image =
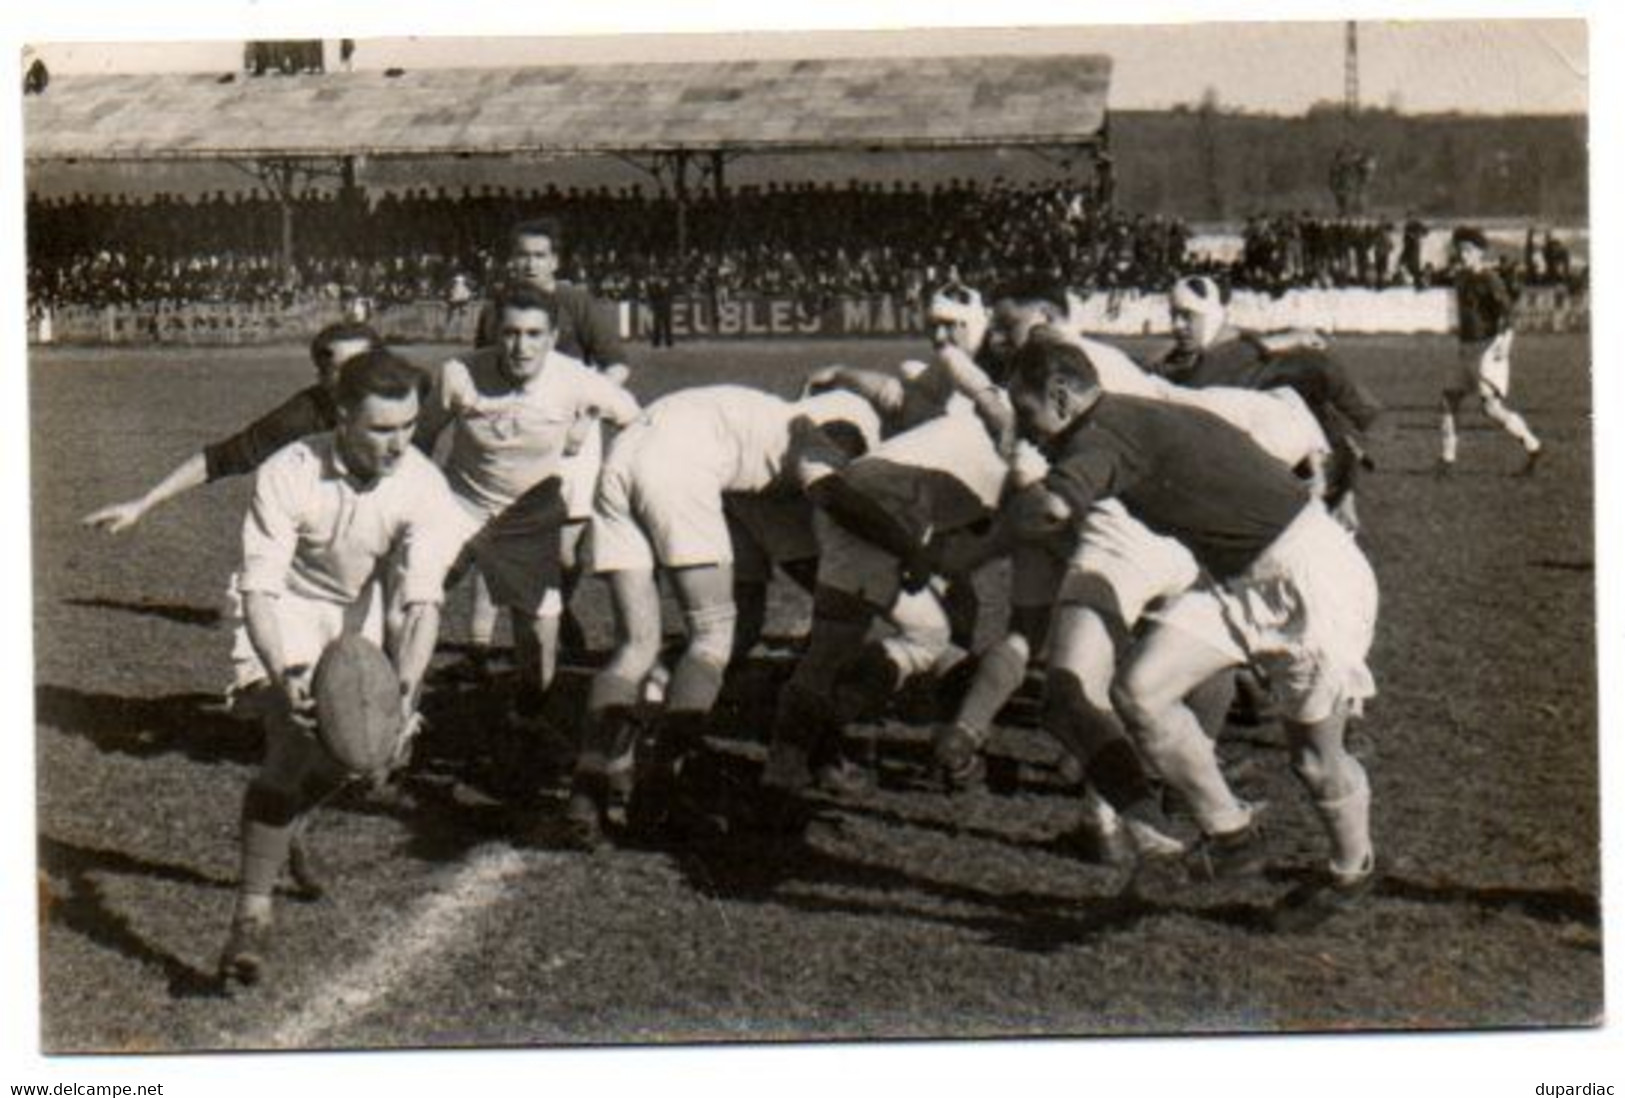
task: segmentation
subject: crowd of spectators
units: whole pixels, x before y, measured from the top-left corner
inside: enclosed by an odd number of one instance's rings
[[[978,285],[1039,273],[1081,288],[1160,288],[1183,266],[1190,234],[1182,221],[1124,214],[1100,204],[1093,187],[1063,182],[1015,184],[952,181],[927,188],[919,183],[769,184],[693,193],[686,206],[681,241],[675,199],[639,187],[518,191],[491,186],[439,189],[306,191],[292,200],[285,231],[282,206],[262,190],[198,196],[34,198],[28,200],[29,292],[38,304],[177,304],[227,301],[260,303],[325,293],[361,293],[383,303],[443,295],[456,275],[483,286],[497,276],[505,228],[522,219],[555,217],[565,232],[566,275],[611,298],[647,297],[650,293],[732,295],[755,292],[814,298],[854,293],[911,293],[955,275]],[[290,233],[292,269],[282,268],[283,231]]]
[[[1248,217],[1243,228],[1240,257],[1223,273],[1236,285],[1277,294],[1296,287],[1336,288],[1345,287],[1383,288],[1406,285],[1417,289],[1450,283],[1450,271],[1426,258],[1423,245],[1430,227],[1412,214],[1399,223],[1388,220],[1349,218],[1324,219],[1305,211]],[[1507,251],[1497,260],[1503,276],[1514,289],[1527,285],[1562,285],[1578,290],[1584,273],[1573,265],[1567,246],[1548,228],[1541,242],[1535,227],[1528,228],[1522,259]]]
[[[524,218],[555,218],[564,230],[565,276],[608,298],[648,300],[685,293],[721,298],[749,293],[786,295],[813,302],[850,293],[916,294],[951,278],[986,287],[1020,276],[1043,276],[1084,293],[1162,290],[1181,270],[1200,269],[1234,285],[1279,292],[1294,286],[1426,286],[1445,276],[1422,261],[1423,223],[1327,218],[1296,212],[1247,218],[1239,256],[1223,262],[1190,255],[1191,229],[1180,219],[1124,213],[1095,185],[1065,180],[1016,184],[1001,179],[988,183],[766,183],[690,194],[681,236],[675,199],[637,186],[517,190],[501,187],[306,190],[284,207],[263,190],[190,196],[30,198],[27,209],[30,301],[36,306],[85,305],[176,306],[200,302],[287,303],[313,297],[365,296],[382,305],[425,299],[444,300],[454,281],[483,290],[500,277],[500,250],[507,227]],[[1532,231],[1518,281],[1571,281],[1575,276],[1562,243],[1548,232],[1541,244]],[[289,234],[293,265],[282,265],[284,233]]]

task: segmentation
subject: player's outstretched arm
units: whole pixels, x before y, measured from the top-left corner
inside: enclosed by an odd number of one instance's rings
[[[81,521],[84,526],[104,530],[111,534],[120,533],[134,526],[155,506],[204,484],[208,480],[206,456],[200,450],[189,457],[140,497],[101,508],[85,516]]]
[[[1279,355],[1302,350],[1326,351],[1329,345],[1324,335],[1312,329],[1289,329],[1281,331],[1258,335],[1254,338],[1258,346],[1268,355]]]

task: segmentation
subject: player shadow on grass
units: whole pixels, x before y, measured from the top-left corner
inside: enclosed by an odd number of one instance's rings
[[[211,628],[217,627],[222,620],[218,608],[141,601],[135,602],[98,597],[90,598],[66,598],[61,601],[66,605],[94,609],[106,609],[153,617],[180,624]]]
[[[85,847],[42,835],[39,841],[41,873],[41,923],[47,926],[55,925],[79,934],[96,944],[138,962],[157,967],[165,976],[171,998],[213,998],[222,994],[214,973],[199,969],[144,938],[102,893],[101,875],[137,876],[197,888],[230,889],[232,884],[184,866],[149,861],[125,852]]]
[[[672,853],[683,877],[700,895],[741,903],[770,905],[810,915],[847,915],[928,923],[975,934],[987,945],[1042,955],[1095,944],[1116,934],[1131,932],[1147,919],[1181,915],[1249,932],[1265,932],[1270,926],[1271,906],[1238,901],[1219,903],[1152,903],[1124,894],[1115,878],[1098,893],[1081,898],[1024,890],[996,891],[938,880],[928,876],[840,856],[807,843],[747,834],[720,843],[680,848]],[[970,912],[945,910],[940,907],[973,908]],[[850,895],[855,889],[873,896]]]
[[[41,683],[35,690],[36,723],[54,728],[64,734],[88,739],[99,751],[143,758],[178,753],[198,762],[252,764],[259,760],[262,736],[257,724],[232,717],[224,710],[219,694],[193,692],[149,697],[133,697]]]

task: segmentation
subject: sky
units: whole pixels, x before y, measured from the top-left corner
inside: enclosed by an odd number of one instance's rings
[[[1343,97],[1345,22],[1337,20],[1286,23],[1217,23],[1151,26],[1071,26],[875,31],[860,35],[833,33],[682,34],[563,37],[362,37],[354,63],[364,69],[585,62],[989,52],[1100,52],[1115,59],[1111,101],[1117,109],[1158,108],[1199,101],[1211,88],[1224,106],[1296,115],[1318,102],[1340,102]],[[1582,113],[1587,109],[1587,35],[1585,22],[1574,19],[1479,20],[1432,21],[1358,20],[1361,102],[1419,112]],[[209,41],[85,42],[35,40],[37,53],[53,72],[225,71],[240,66],[242,36]],[[337,38],[343,24],[325,23],[306,32]]]

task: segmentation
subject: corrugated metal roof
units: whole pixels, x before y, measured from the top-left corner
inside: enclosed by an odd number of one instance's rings
[[[680,150],[864,147],[939,147],[1090,142],[1104,123],[1111,62],[1100,55],[1044,55],[563,66],[408,71],[394,78],[375,71],[285,76],[191,74],[54,76],[45,94],[24,97],[25,153],[29,160],[375,155],[442,155],[459,152],[631,153]]]

